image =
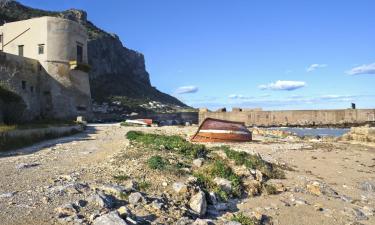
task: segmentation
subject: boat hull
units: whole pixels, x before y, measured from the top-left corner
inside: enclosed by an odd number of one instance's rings
[[[250,131],[245,127],[244,123],[236,122],[207,118],[201,125],[196,133],[191,140],[194,142],[247,142],[252,140],[252,135]]]

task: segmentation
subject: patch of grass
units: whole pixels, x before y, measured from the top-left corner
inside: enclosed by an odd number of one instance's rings
[[[151,183],[143,180],[143,181],[138,182],[138,183],[137,185],[139,190],[141,191],[145,191],[151,187]]]
[[[117,175],[113,176],[114,179],[121,182],[124,181],[128,180],[129,178],[130,180],[130,176],[126,175]]]
[[[252,155],[245,152],[241,152],[235,151],[226,146],[223,146],[222,149],[225,153],[228,158],[234,160],[234,161],[236,165],[245,165],[247,168],[260,170],[267,178],[272,179],[284,179],[285,177],[285,173],[275,165],[264,160],[258,155]]]
[[[274,185],[270,184],[264,184],[263,187],[267,193],[267,194],[271,195],[275,195],[279,193],[277,190],[277,189]]]
[[[150,168],[156,170],[164,170],[168,164],[169,163],[160,156],[153,156],[148,159],[147,163],[149,167]]]
[[[230,195],[237,197],[240,197],[242,194],[242,183],[241,178],[234,173],[230,166],[226,165],[225,161],[220,160],[216,160],[211,163],[206,167],[199,171],[193,174],[197,178],[197,182],[200,187],[208,192],[209,191],[215,192],[221,200],[226,201],[228,200]],[[227,193],[218,186],[213,180],[217,177],[223,178],[231,181],[232,189],[230,193]]]
[[[258,223],[255,219],[245,215],[242,213],[238,213],[240,214],[234,215],[233,215],[232,219],[231,217],[231,221],[239,222],[242,225],[257,225]]]
[[[204,145],[194,144],[187,141],[181,137],[176,135],[170,136],[167,135],[149,134],[137,131],[129,131],[125,136],[131,141],[143,144],[147,146],[152,146],[160,149],[164,149],[169,151],[173,151],[190,158],[196,158],[205,157],[207,153],[207,149]]]

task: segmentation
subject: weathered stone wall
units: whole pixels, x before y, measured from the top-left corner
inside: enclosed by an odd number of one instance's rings
[[[4,117],[7,111],[8,114],[12,114],[16,117],[22,117],[18,120],[31,120],[40,116],[41,112],[40,102],[41,78],[44,74],[43,71],[39,71],[39,64],[37,60],[30,59],[0,52],[0,79],[2,87],[8,90],[10,95],[4,96],[1,111]],[[26,107],[25,111],[21,112],[23,103]],[[17,95],[22,98],[22,102],[17,99]]]
[[[207,117],[219,119],[244,122],[248,126],[313,126],[334,125],[355,124],[359,124],[369,122],[375,122],[375,109],[359,109],[355,110],[349,109],[344,110],[301,110],[271,111],[249,110],[245,110],[241,111],[237,110],[230,112],[210,112],[206,110],[200,110],[199,115],[199,122],[201,123]]]

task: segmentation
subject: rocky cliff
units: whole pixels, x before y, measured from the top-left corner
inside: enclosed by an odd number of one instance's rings
[[[69,10],[61,12],[56,12],[34,9],[23,5],[15,1],[12,1],[4,7],[0,9],[0,24],[42,16],[52,16],[61,17],[75,21],[83,25],[87,28],[89,36],[88,48],[89,62],[92,68],[90,75],[90,80],[92,96],[95,101],[100,103],[104,102],[120,104],[125,111],[133,110],[140,111],[147,108],[140,106],[152,102],[158,102],[166,106],[170,109],[177,107],[185,107],[187,106],[175,98],[159,91],[151,85],[149,75],[146,70],[144,56],[140,53],[124,47],[117,35],[108,33],[95,26],[94,24],[87,20],[87,16],[86,12],[79,10]]]

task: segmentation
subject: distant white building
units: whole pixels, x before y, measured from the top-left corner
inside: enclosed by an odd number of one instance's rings
[[[0,49],[3,53],[0,61],[0,65],[14,67],[20,70],[12,79],[11,85],[16,92],[22,97],[27,105],[30,112],[37,117],[72,118],[82,115],[87,117],[91,115],[91,97],[88,72],[89,72],[87,49],[87,32],[85,28],[76,22],[66,19],[51,17],[41,17],[22,21],[7,23],[0,27]],[[2,79],[1,70],[0,72],[0,79]],[[33,60],[38,62],[33,64]]]

